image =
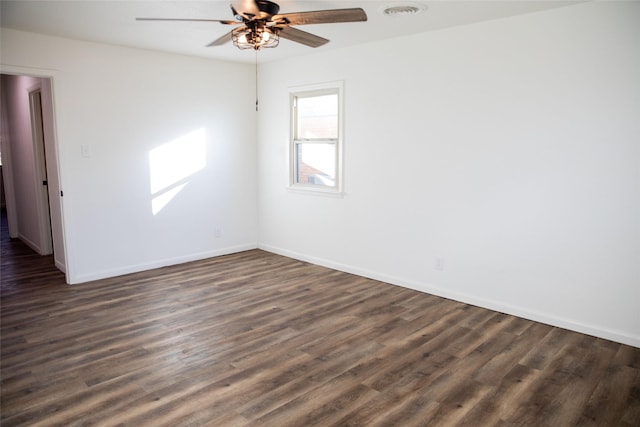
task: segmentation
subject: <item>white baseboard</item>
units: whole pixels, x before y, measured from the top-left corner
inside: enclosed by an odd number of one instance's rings
[[[40,246],[22,234],[20,232],[18,235],[18,239],[20,240],[28,246],[38,254],[41,255],[47,255],[42,253]]]
[[[66,273],[66,265],[62,262],[56,259],[55,260],[55,264],[56,268],[57,268],[64,273]]]
[[[258,248],[256,244],[244,244],[220,249],[160,260],[147,263],[132,265],[119,268],[84,274],[75,275],[69,279],[69,284],[77,284],[134,273],[172,265],[174,265],[225,255],[249,250]]]
[[[383,282],[404,287],[468,304],[477,306],[538,322],[613,341],[640,348],[640,336],[635,336],[630,334],[555,316],[551,314],[529,309],[522,307],[463,293],[456,292],[427,284],[401,278],[324,259],[306,255],[265,244],[259,244],[257,248],[270,252],[333,269],[369,278]]]

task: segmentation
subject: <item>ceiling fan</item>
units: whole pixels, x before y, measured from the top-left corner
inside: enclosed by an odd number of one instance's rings
[[[231,41],[239,49],[251,49],[272,48],[278,46],[280,37],[314,48],[321,46],[329,42],[328,39],[294,28],[291,26],[314,24],[355,22],[368,20],[364,10],[360,8],[337,9],[279,14],[280,5],[268,0],[237,0],[230,5],[235,20],[203,19],[171,18],[135,18],[140,21],[181,21],[204,22],[217,22],[224,25],[236,25],[232,30],[207,45],[207,47],[219,46]]]

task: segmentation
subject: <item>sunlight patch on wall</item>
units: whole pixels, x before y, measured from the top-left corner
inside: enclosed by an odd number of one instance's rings
[[[152,198],[151,207],[154,216],[158,213],[181,191],[186,187],[192,175],[206,167],[206,136],[205,129],[202,128],[173,140],[149,151],[150,173],[150,190]]]

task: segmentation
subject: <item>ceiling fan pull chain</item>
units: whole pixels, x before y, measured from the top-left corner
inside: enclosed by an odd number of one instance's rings
[[[255,53],[255,81],[256,101],[256,111],[258,111],[259,104],[258,95],[258,51],[256,48]]]

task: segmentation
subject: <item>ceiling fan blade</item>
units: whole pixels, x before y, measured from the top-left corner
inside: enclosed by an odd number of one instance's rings
[[[210,47],[219,46],[229,42],[232,41],[232,32],[229,32],[210,43],[206,45],[206,47]]]
[[[362,8],[352,8],[348,9],[339,9],[291,13],[275,15],[272,17],[272,21],[279,22],[283,21],[287,24],[292,25],[322,24],[325,23],[335,23],[352,22],[367,21],[367,16],[365,12]]]
[[[325,44],[329,42],[329,40],[304,31],[294,28],[286,26],[277,26],[279,36],[286,39],[303,44],[310,47],[316,48]]]
[[[137,21],[176,21],[181,22],[179,21],[186,22],[218,22],[222,24],[229,25],[234,25],[241,24],[241,22],[230,20],[203,19],[178,18],[136,18]]]

